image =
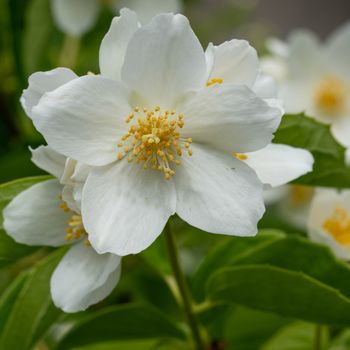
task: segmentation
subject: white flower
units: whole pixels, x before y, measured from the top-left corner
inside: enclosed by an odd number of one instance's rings
[[[156,14],[164,12],[171,12],[176,13],[181,12],[181,0],[51,0],[51,4],[53,17],[58,28],[65,33],[76,37],[80,37],[90,30],[95,24],[100,11],[100,8],[103,3],[109,5],[113,12],[118,13],[121,8],[126,7],[137,12],[142,23],[146,23]]]
[[[206,53],[208,65],[209,77],[208,84],[218,83],[223,84],[231,84],[244,85],[250,88],[260,97],[272,106],[280,107],[280,102],[277,98],[277,87],[272,77],[260,72],[258,56],[255,49],[245,40],[232,40],[217,46],[209,44]],[[254,152],[250,152],[243,154],[236,154],[237,158],[243,161],[255,170],[260,180],[268,187],[275,187],[289,182],[311,171],[314,160],[310,152],[305,150],[292,147],[286,145],[270,144],[264,148]],[[277,42],[273,45],[277,46]]]
[[[64,256],[56,268],[51,278],[51,293],[55,305],[67,312],[75,312],[84,310],[91,305],[98,302],[110,294],[120,278],[121,260],[119,256],[107,253],[102,255],[97,254],[89,244],[88,237],[82,222],[78,203],[74,203],[72,198],[69,203],[65,201],[64,188],[57,180],[49,180],[33,186],[16,196],[3,211],[4,221],[4,227],[7,233],[18,242],[30,245],[41,245],[57,247],[71,243],[71,248]],[[66,158],[44,145],[33,151],[33,160],[35,164],[58,178],[64,176]],[[74,194],[73,177],[65,176],[71,180],[70,188],[66,186],[67,193]],[[80,170],[76,168],[73,175],[77,176]],[[76,211],[72,210],[72,203]],[[80,187],[79,182],[76,187]]]
[[[277,62],[284,61],[287,72],[284,78],[278,77],[281,81],[281,96],[284,101],[287,113],[298,113],[303,111],[320,121],[331,125],[331,130],[335,138],[346,147],[350,146],[350,22],[341,27],[322,44],[314,34],[305,30],[300,30],[293,32],[288,41],[284,52],[275,54]],[[266,68],[271,72],[273,70]]]
[[[332,189],[318,189],[312,201],[308,223],[308,233],[311,240],[324,244],[330,247],[336,256],[350,261],[350,191],[348,190],[339,191]]]
[[[232,76],[233,81],[222,84],[210,75],[216,73],[184,16],[168,14],[159,15],[148,24],[140,28],[135,13],[124,9],[119,18],[115,18],[101,45],[100,54],[101,75],[77,78],[44,95],[31,112],[34,123],[52,148],[69,157],[92,167],[82,192],[82,216],[93,247],[100,253],[110,252],[120,255],[140,252],[152,243],[162,231],[169,217],[175,213],[190,224],[209,232],[244,236],[256,234],[257,222],[263,214],[262,184],[250,168],[229,153],[255,152],[269,144],[281,118],[282,112],[275,100],[259,98],[248,86],[239,83],[245,79],[255,82],[258,71],[254,60],[250,61],[240,46],[231,51],[231,59],[236,59],[236,77]]]

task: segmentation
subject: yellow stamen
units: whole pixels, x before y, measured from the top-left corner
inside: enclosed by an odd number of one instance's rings
[[[333,214],[333,215],[326,220],[323,224],[323,228],[339,243],[342,245],[350,246],[350,218],[346,210],[342,208],[335,208]]]
[[[134,159],[137,164],[142,163],[143,169],[151,169],[163,171],[165,179],[169,179],[176,173],[171,167],[182,164],[179,158],[183,156],[183,150],[187,151],[188,155],[192,155],[193,153],[190,147],[193,141],[192,138],[182,139],[179,131],[184,125],[184,114],[178,114],[173,110],[162,111],[160,106],[157,106],[152,109],[136,107],[133,109],[134,113],[129,115],[125,120],[127,124],[133,119],[135,119],[133,123],[126,134],[121,137],[121,141],[118,144],[119,152],[117,157],[119,161],[127,155],[127,159],[128,163],[132,163]]]
[[[211,80],[207,82],[207,86],[210,86],[216,84],[221,84],[223,83],[223,79],[219,78],[215,78],[211,79]]]
[[[315,190],[312,187],[300,185],[291,185],[290,190],[290,194],[289,199],[290,197],[290,203],[292,207],[297,208],[307,204],[311,199]]]
[[[315,96],[315,102],[317,107],[320,111],[330,115],[336,115],[340,113],[344,110],[346,106],[347,96],[347,90],[345,84],[340,80],[336,78],[331,76],[332,77],[327,77],[321,82],[316,91]]]
[[[237,153],[233,152],[233,156],[237,158],[238,160],[242,160],[243,161],[249,158],[248,157],[246,154],[242,153]]]

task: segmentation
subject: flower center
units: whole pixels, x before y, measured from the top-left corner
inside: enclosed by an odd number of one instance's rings
[[[61,202],[60,207],[66,212],[71,212],[73,213],[71,217],[68,221],[68,226],[66,229],[66,240],[69,241],[73,239],[78,240],[83,237],[87,237],[88,235],[84,227],[81,215],[75,213],[69,208],[65,202]],[[88,248],[89,247],[91,246],[90,241],[86,238],[85,240],[85,244]]]
[[[315,97],[316,105],[320,110],[326,113],[333,115],[337,114],[343,111],[345,107],[346,103],[346,88],[343,82],[338,79],[334,77],[326,77],[321,83],[318,87],[316,91]]]
[[[144,169],[150,168],[158,170],[164,173],[164,177],[168,180],[175,174],[174,167],[181,164],[181,158],[185,152],[191,157],[193,152],[190,148],[192,142],[192,138],[182,139],[180,132],[184,125],[184,116],[173,111],[162,111],[158,105],[152,110],[144,108],[135,107],[132,113],[127,116],[125,122],[130,123],[134,120],[127,133],[122,136],[121,140],[118,144],[119,151],[118,158],[120,160],[126,156],[129,164],[134,161],[138,164],[142,164]]]
[[[350,245],[350,219],[345,209],[341,208],[336,208],[333,213],[331,217],[324,221],[323,228],[339,243],[343,245]]]

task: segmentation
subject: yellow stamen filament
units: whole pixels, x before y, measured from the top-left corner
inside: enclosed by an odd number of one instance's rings
[[[346,106],[347,94],[346,87],[343,82],[338,79],[334,77],[326,77],[321,83],[318,87],[316,91],[315,98],[316,106],[323,112],[331,115],[335,115],[343,111]]]
[[[117,144],[118,148],[118,160],[123,159],[127,155],[127,162],[131,164],[134,160],[137,164],[142,164],[144,169],[154,169],[163,172],[165,179],[170,179],[175,173],[172,165],[180,165],[181,162],[179,158],[183,156],[185,150],[190,157],[193,153],[190,147],[193,141],[192,138],[181,138],[180,131],[184,126],[184,114],[178,114],[173,110],[162,111],[158,105],[154,109],[135,107],[132,113],[127,116],[125,120],[127,124],[133,121],[127,133],[122,136],[120,142]]]
[[[219,78],[215,78],[211,79],[211,80],[207,82],[207,86],[210,86],[216,84],[221,84],[223,83],[223,79]]]
[[[243,161],[249,158],[248,157],[246,154],[242,153],[237,153],[233,152],[233,156],[237,158],[238,160],[242,160]]]
[[[60,203],[60,208],[61,208],[66,212],[71,212],[73,213],[71,217],[68,221],[67,223],[66,236],[66,241],[70,241],[71,239],[78,240],[81,238],[89,236],[88,235],[83,224],[81,215],[75,213],[67,206],[66,202],[62,201],[61,205]],[[88,247],[92,246],[87,238],[85,240],[85,245]]]
[[[336,208],[333,213],[334,214],[323,223],[323,227],[336,241],[342,245],[350,246],[350,218],[346,210],[342,208]]]

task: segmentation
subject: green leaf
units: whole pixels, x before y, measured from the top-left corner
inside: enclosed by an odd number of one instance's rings
[[[17,243],[9,236],[6,233],[6,232],[0,229],[0,269],[7,265],[12,263],[19,259],[32,253],[39,248],[33,247]]]
[[[31,177],[20,179],[5,183],[0,185],[0,228],[3,228],[2,225],[3,222],[2,211],[7,204],[17,195],[21,192],[35,184],[52,178],[51,176],[39,176],[35,177]]]
[[[235,306],[230,314],[227,318],[223,328],[224,336],[223,334],[223,339],[227,339],[228,346],[227,350],[241,349],[248,350],[253,350],[260,349],[263,343],[282,327],[291,322],[290,319],[284,318],[278,315],[251,309],[239,306]]]
[[[2,294],[0,298],[0,325],[5,325],[8,318],[16,301],[21,290],[24,284],[27,279],[27,273],[23,273],[18,276]],[[0,327],[0,338],[4,328],[5,327]]]
[[[285,234],[280,231],[274,230],[263,230],[255,237],[230,237],[224,241],[207,255],[199,267],[193,279],[192,288],[193,286],[193,293],[196,299],[200,301],[204,299],[205,295],[205,286],[210,275],[215,272],[218,268],[230,265],[242,256],[253,254],[255,251],[260,249],[265,246],[272,244],[270,243],[284,238]]]
[[[333,137],[328,126],[317,121],[302,114],[296,115],[285,115],[282,120],[280,126],[275,135],[274,142],[284,144],[309,150],[313,155],[315,160],[314,167],[312,172],[301,177],[294,182],[296,183],[315,186],[326,186],[340,188],[350,188],[350,170],[345,164],[344,155],[345,157],[345,148],[338,143]]]
[[[323,327],[316,325],[304,322],[295,322],[283,328],[276,334],[267,342],[262,346],[261,350],[309,350],[314,348],[316,333],[317,335],[316,327],[321,329],[320,337],[321,336],[320,342],[321,346],[317,350],[328,349],[328,334],[327,330]]]
[[[0,340],[0,349],[5,349],[18,350],[29,349],[45,333],[48,328],[58,317],[62,312],[53,306],[51,299],[49,282],[52,274],[57,264],[66,250],[65,248],[57,251],[50,255],[45,259],[41,261],[29,271],[23,286],[17,296],[14,304],[5,324]]]
[[[337,290],[322,283],[302,273],[266,265],[248,265],[221,269],[210,278],[207,288],[208,295],[212,301],[232,302],[244,305],[264,311],[273,312],[288,317],[324,324],[337,324],[350,326],[350,300],[343,295]]]
[[[315,243],[301,237],[295,236],[287,236],[278,240],[270,240],[266,245],[262,245],[253,251],[248,252],[244,255],[238,256],[234,263],[235,265],[252,264],[268,264],[294,271],[300,271],[307,275],[316,279],[325,284],[337,289],[346,296],[350,298],[350,269],[349,265],[335,257],[331,252],[328,247]]]
[[[61,350],[66,350],[85,345],[115,340],[127,340],[148,339],[164,337],[165,338],[175,338],[184,339],[184,334],[177,325],[167,318],[167,316],[156,309],[147,305],[122,305],[108,308],[88,316],[77,322],[56,347]]]

